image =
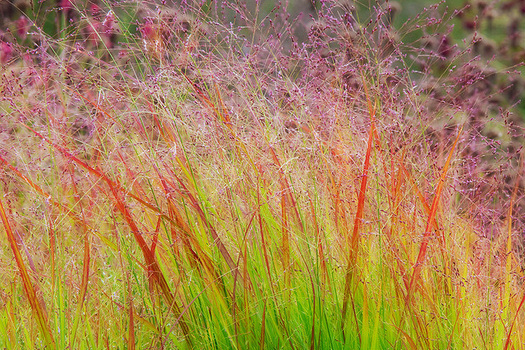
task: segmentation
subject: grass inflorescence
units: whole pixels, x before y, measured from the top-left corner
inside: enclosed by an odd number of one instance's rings
[[[286,4],[221,2],[183,3],[174,8],[160,3],[62,2],[58,9],[33,4],[15,23],[25,29],[2,37],[2,86],[0,92],[0,211],[5,237],[0,245],[0,347],[8,349],[162,349],[473,349],[522,349],[525,342],[520,242],[523,225],[523,161],[518,124],[510,110],[494,108],[491,75],[482,72],[480,58],[470,55],[474,40],[456,46],[445,40],[448,14],[434,5],[399,28],[392,24],[396,7],[387,3],[369,8],[365,17],[352,5],[320,1],[309,15],[290,16]]]

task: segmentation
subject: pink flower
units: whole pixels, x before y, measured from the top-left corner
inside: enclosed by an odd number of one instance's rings
[[[16,31],[19,37],[23,39],[25,39],[29,30],[30,24],[26,16],[22,16],[15,22],[16,24]]]
[[[59,5],[59,7],[66,11],[72,9],[73,7],[72,1],[70,0],[60,0]]]
[[[0,63],[2,64],[6,64],[13,56],[13,49],[11,43],[0,41]]]

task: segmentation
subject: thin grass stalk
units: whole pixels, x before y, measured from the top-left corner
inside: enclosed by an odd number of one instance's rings
[[[318,142],[317,144],[325,166],[331,186],[330,190],[332,194],[331,198],[334,200],[334,213],[335,223],[337,230],[339,236],[343,236],[344,240],[343,240],[348,246],[350,238],[348,231],[348,227],[344,205],[341,199],[340,191],[340,187],[334,177],[331,171],[329,171],[330,167],[321,147],[321,142]],[[340,166],[341,162],[336,158]]]
[[[46,319],[45,312],[37,297],[36,293],[18,247],[14,233],[11,228],[10,224],[1,199],[0,200],[0,214],[11,248],[21,276],[25,292],[36,318],[37,323],[44,341],[51,349],[55,349],[56,345]]]
[[[132,287],[132,285],[129,280],[129,275],[127,275],[128,285],[128,309],[129,307],[128,313],[129,317],[128,334],[128,350],[134,350],[135,348],[135,320],[134,316],[133,297],[131,285]]]
[[[415,280],[419,277],[419,273],[422,266],[423,261],[425,257],[429,239],[432,232],[432,228],[440,199],[452,157],[462,131],[463,127],[461,127],[455,140],[444,167],[436,189],[434,197],[428,218],[423,238],[411,278],[407,292],[406,300],[406,304],[408,307],[412,296]]]
[[[341,326],[343,330],[346,322],[347,307],[350,296],[352,281],[354,273],[353,269],[356,261],[358,252],[359,234],[360,225],[361,225],[364,213],[364,207],[366,196],[366,192],[371,152],[372,150],[375,126],[375,109],[371,105],[370,98],[363,76],[363,81],[365,88],[366,95],[369,106],[370,119],[371,121],[366,153],[361,178],[361,184],[358,199],[358,205],[355,217],[352,236],[349,247],[349,253],[347,267],[345,273],[345,285],[343,298],[342,315],[342,322]],[[358,322],[356,318],[356,325]]]
[[[220,107],[217,107],[204,92],[200,89],[198,85],[191,80],[185,73],[181,72],[181,73],[186,80],[192,87],[197,94],[197,98],[211,109],[213,113],[223,125],[225,125],[229,132],[231,137],[235,140],[237,145],[240,146],[241,151],[246,159],[248,159],[252,168],[256,170],[257,168],[253,160],[251,155],[248,151],[244,142],[238,137],[233,128],[230,116],[221,96],[217,85],[214,85],[217,96],[219,100]],[[240,159],[242,158],[240,154],[238,154]],[[239,152],[238,147],[235,151]]]
[[[226,247],[220,238],[217,232],[211,223],[207,218],[198,201],[195,196],[191,193],[181,179],[173,173],[173,175],[176,179],[182,188],[182,191],[186,196],[190,204],[195,210],[208,230],[213,241],[230,269],[231,274],[235,277],[239,272],[231,256]],[[242,276],[238,276],[243,283],[245,282]],[[249,279],[246,283],[250,284]]]
[[[239,267],[241,259],[243,260],[243,276],[246,281],[248,273],[247,248],[247,237],[250,229],[255,218],[257,213],[254,212],[246,228],[243,236],[242,247],[241,253],[239,255],[237,261],[237,266]],[[238,307],[237,306],[237,278],[235,278],[233,283],[232,300],[232,315],[234,330],[235,343],[238,349],[239,347],[239,336],[238,332],[239,322],[237,318]],[[248,295],[253,286],[245,286],[244,293],[246,299]],[[245,299],[245,304],[249,304],[248,303]]]
[[[98,232],[88,225],[75,210],[53,199],[52,195],[45,191],[39,186],[32,182],[28,177],[24,175],[15,167],[8,163],[5,159],[0,156],[0,161],[16,174],[20,178],[23,180],[40,195],[45,198],[56,208],[61,210],[64,212],[74,220],[81,225],[85,225],[100,239],[109,247],[113,250],[117,250],[116,246],[103,235]],[[53,239],[49,241],[56,246],[56,237],[54,233],[52,234]],[[54,254],[56,253],[56,247]]]
[[[517,197],[521,175],[524,169],[524,154],[523,150],[520,157],[520,164],[518,174],[516,177],[515,183],[510,201],[510,205],[507,217],[507,235],[506,258],[505,273],[506,278],[505,283],[505,290],[504,301],[506,301],[505,306],[509,304],[511,284],[510,283],[512,250],[512,222],[513,208]],[[525,300],[525,292],[514,316],[513,321],[509,329],[504,347],[504,350],[507,350],[510,345],[511,347],[511,337],[514,325]],[[506,320],[507,309],[504,312],[503,320]]]
[[[311,270],[310,269],[308,270],[312,289],[312,301],[313,305],[312,306],[313,310],[312,311],[312,320],[311,318],[312,325],[310,335],[310,350],[314,350],[315,348],[315,335],[316,313],[316,303],[317,299],[315,286],[313,278],[311,274]]]
[[[268,249],[266,241],[262,215],[261,210],[262,205],[260,195],[261,197],[260,188],[259,184],[257,194],[258,213],[259,230],[261,237],[261,246],[263,253],[267,275],[270,285],[273,289],[272,273],[271,272],[268,254],[267,248]]]
[[[177,241],[180,237],[183,243],[190,261],[197,262],[209,273],[217,279],[218,274],[215,270],[214,264],[211,258],[203,249],[193,233],[177,207],[171,198],[173,194],[173,189],[176,186],[163,176],[161,174],[159,170],[155,167],[158,176],[166,195],[166,199],[168,206],[168,211],[172,227],[171,232],[173,241]]]
[[[331,285],[326,264],[326,260],[320,233],[320,229],[317,222],[317,217],[313,203],[309,193],[308,196],[310,206],[312,222],[314,227],[315,237],[315,241],[317,245],[317,252],[318,254],[317,259],[319,260],[321,268],[321,281],[323,285]]]
[[[167,303],[173,306],[177,317],[180,315],[179,308],[175,301],[165,278],[156,261],[156,259],[142,236],[138,227],[134,221],[131,213],[121,198],[122,189],[120,185],[109,179],[109,177],[100,171],[94,169],[73,155],[65,149],[55,144],[39,133],[27,125],[22,123],[27,128],[56,149],[65,156],[81,166],[107,183],[113,196],[115,206],[120,212],[130,228],[133,235],[141,250],[146,263],[147,276],[150,282],[155,282],[160,289]],[[191,345],[191,340],[189,337],[189,329],[183,320],[180,323],[187,342]],[[126,194],[131,196],[130,192]],[[151,204],[147,207],[153,207]],[[146,202],[139,200],[145,204]]]
[[[51,272],[52,286],[52,290],[54,294],[55,289],[56,279],[55,281],[56,273],[56,235],[53,223],[53,220],[50,216],[49,221],[48,234],[49,238],[50,260]]]
[[[264,350],[265,349],[264,344],[265,344],[266,330],[266,316],[267,302],[265,299],[264,303],[263,312],[261,323],[260,341],[259,342],[260,346],[259,348],[260,350]]]
[[[82,217],[82,226],[84,233],[84,248],[83,265],[82,280],[80,288],[80,293],[78,299],[78,304],[72,331],[70,341],[71,346],[74,346],[76,338],[77,331],[81,316],[82,311],[87,293],[89,279],[89,275],[90,269],[89,270],[90,260],[90,238],[86,222],[86,219],[82,205],[82,202],[80,202],[80,209]],[[72,180],[74,193],[78,194],[76,185]]]

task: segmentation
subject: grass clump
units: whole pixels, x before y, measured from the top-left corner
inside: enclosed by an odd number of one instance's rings
[[[252,349],[521,348],[525,337],[519,326],[523,322],[519,233],[523,196],[520,159],[521,148],[505,149],[497,137],[513,138],[510,111],[492,117],[502,133],[494,139],[485,135],[485,120],[481,108],[493,111],[481,88],[486,76],[474,73],[479,63],[468,59],[468,48],[405,44],[402,37],[411,35],[408,27],[394,28],[388,4],[372,8],[366,21],[351,6],[322,2],[311,19],[288,17],[286,5],[280,3],[265,12],[256,4],[208,3],[170,7],[154,3],[93,4],[83,7],[68,2],[58,10],[57,35],[44,32],[37,22],[30,23],[30,38],[5,38],[12,51],[2,57],[0,211],[6,238],[0,246],[1,275],[0,345],[5,348],[140,348]],[[412,21],[416,32],[426,32],[422,42],[440,31],[440,13],[436,5]],[[458,74],[442,74],[447,59],[459,65],[445,67]]]

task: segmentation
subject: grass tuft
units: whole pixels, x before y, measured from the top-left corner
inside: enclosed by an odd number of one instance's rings
[[[153,1],[134,2],[74,1],[55,6],[51,1],[14,11],[21,17],[0,23],[11,29],[0,34],[0,88],[0,213],[6,238],[0,242],[0,347],[8,349],[258,349],[500,349],[522,349],[525,342],[522,281],[523,177],[522,123],[515,88],[500,85],[516,75],[503,72],[522,69],[476,53],[490,51],[476,36],[460,42],[461,33],[448,25],[459,20],[473,26],[468,8],[455,12],[437,3],[407,21],[401,7],[386,3],[370,7],[327,1],[315,3],[309,15],[300,15],[294,3],[182,2],[175,6]]]

